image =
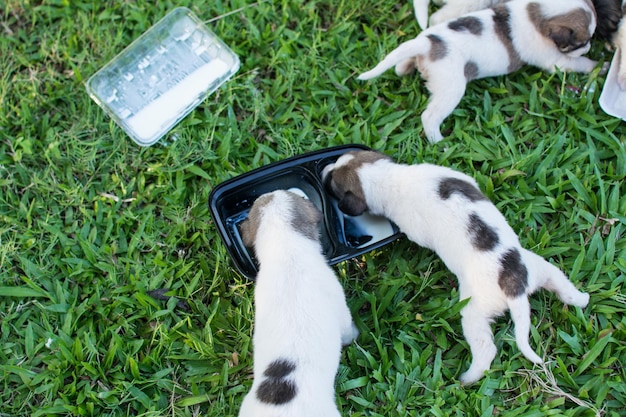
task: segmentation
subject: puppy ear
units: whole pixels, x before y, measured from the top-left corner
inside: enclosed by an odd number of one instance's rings
[[[575,44],[575,37],[574,32],[571,28],[563,26],[557,25],[550,25],[548,33],[549,38],[553,41],[560,50],[566,50],[574,44]]]
[[[366,203],[363,199],[358,197],[349,190],[339,202],[338,206],[341,211],[351,216],[356,216],[360,215],[365,212],[368,208]]]
[[[248,218],[239,225],[242,241],[245,247],[253,247],[256,236],[255,232],[252,227]]]

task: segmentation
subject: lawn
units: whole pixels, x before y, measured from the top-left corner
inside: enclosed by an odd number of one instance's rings
[[[625,124],[602,111],[597,103],[606,76],[599,74],[547,73],[528,66],[511,75],[472,82],[461,104],[442,126],[447,139],[435,145],[426,143],[419,118],[429,94],[416,76],[399,78],[391,71],[374,81],[360,82],[355,76],[375,65],[384,54],[419,32],[409,1],[373,0],[164,1],[4,0],[0,6],[0,332],[0,416],[235,416],[252,380],[253,285],[234,269],[209,214],[207,199],[213,186],[248,170],[301,153],[341,144],[362,143],[408,163],[429,162],[453,167],[473,176],[518,232],[523,246],[547,257],[567,273],[576,286],[592,294],[586,309],[566,307],[551,292],[533,294],[531,344],[547,361],[544,367],[532,365],[516,348],[508,315],[498,319],[493,326],[498,353],[489,373],[475,385],[463,386],[457,380],[471,360],[461,329],[456,279],[431,251],[402,240],[336,266],[361,336],[344,350],[336,383],[337,401],[343,416],[623,416],[626,412],[626,238],[626,179]],[[175,6],[188,6],[241,57],[241,70],[155,145],[144,149],[135,144],[86,94],[85,80]],[[605,63],[613,54],[598,40],[589,55]]]

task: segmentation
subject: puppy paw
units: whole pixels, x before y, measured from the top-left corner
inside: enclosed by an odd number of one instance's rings
[[[535,364],[542,364],[543,362],[542,358],[539,357],[533,350],[529,351],[523,352],[524,355],[527,359]]]
[[[425,128],[425,133],[428,140],[431,144],[434,144],[440,142],[443,138],[443,136],[438,128],[436,129],[429,129]]]
[[[346,346],[350,344],[357,338],[359,334],[359,330],[358,329],[353,322],[350,327],[350,328],[341,335],[342,346]]]
[[[431,144],[437,143],[443,139],[440,129],[440,122],[441,118],[432,111],[431,109],[427,108],[422,114],[421,118],[424,132],[426,137]]]
[[[590,298],[589,294],[587,293],[580,293],[580,292],[574,297],[572,297],[572,300],[568,304],[576,306],[583,308],[587,306],[589,302]]]
[[[464,373],[460,376],[459,381],[464,385],[469,385],[474,383],[481,379],[484,375],[484,374],[487,369],[476,369],[472,370],[471,367],[469,370]]]

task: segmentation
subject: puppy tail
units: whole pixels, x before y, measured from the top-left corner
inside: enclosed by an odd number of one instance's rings
[[[529,272],[534,275],[538,286],[555,293],[561,301],[569,305],[577,306],[582,308],[586,307],[590,299],[589,294],[579,291],[562,271],[542,257],[528,250],[523,250],[523,259],[529,268]]]
[[[423,30],[428,27],[428,9],[430,0],[414,0],[413,2],[414,6],[414,10],[415,16],[419,26]]]
[[[404,42],[391,52],[374,68],[362,74],[357,78],[360,80],[368,80],[377,77],[392,67],[410,58],[427,53],[429,46],[429,41],[425,38],[419,36],[411,40]]]

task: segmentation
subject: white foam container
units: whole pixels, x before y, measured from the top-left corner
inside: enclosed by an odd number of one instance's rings
[[[600,107],[609,115],[626,120],[626,90],[621,89],[618,83],[618,75],[621,56],[621,50],[617,49],[613,57],[599,100]]]
[[[147,146],[154,144],[213,92],[236,73],[240,65],[238,56],[222,41],[195,15],[188,8],[178,7],[168,14],[133,42],[87,81],[86,87],[91,98],[113,118],[138,145]]]

